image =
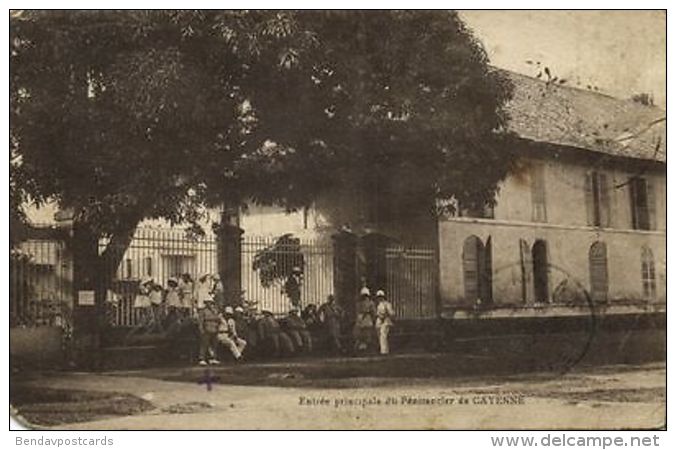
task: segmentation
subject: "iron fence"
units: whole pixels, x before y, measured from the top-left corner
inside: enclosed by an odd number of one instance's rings
[[[391,246],[386,249],[386,261],[387,293],[393,304],[396,317],[400,319],[426,319],[436,317],[437,310],[436,306],[437,290],[437,268],[436,251],[432,248],[409,248],[398,246]]]
[[[106,295],[107,320],[110,325],[132,327],[143,323],[147,314],[140,308],[135,306],[135,300],[139,290],[140,283],[144,280],[149,280],[166,290],[170,278],[178,279],[186,275],[195,281],[205,274],[214,275],[218,273],[217,242],[213,236],[191,236],[182,228],[159,228],[139,227],[117,266],[108,268],[109,272],[116,274]],[[109,244],[109,240],[103,239],[99,243],[99,253],[103,252]]]
[[[60,326],[70,313],[72,309],[72,265],[66,255],[66,249],[63,241],[49,239],[28,239],[10,251],[10,326],[30,326],[53,325]]]
[[[285,285],[294,268],[300,269],[300,307],[304,308],[310,304],[320,305],[334,289],[333,249],[330,241],[318,240],[301,240],[290,235],[276,237],[244,236],[241,243],[241,281],[243,299],[259,311],[267,310],[277,315],[287,314],[292,305]],[[117,267],[108,269],[115,274],[106,296],[106,307],[109,323],[114,326],[136,326],[143,318],[143,312],[134,305],[141,280],[150,279],[165,289],[169,278],[188,274],[194,281],[206,274],[217,274],[219,269],[217,241],[213,236],[190,238],[183,229],[138,228]],[[10,316],[12,325],[32,325],[55,324],[71,311],[74,303],[72,257],[63,241],[54,239],[29,239],[13,250],[10,256]],[[393,246],[386,248],[387,294],[393,302],[397,317],[405,319],[431,318],[436,316],[437,278],[437,265],[435,249],[429,248],[408,248]],[[103,252],[109,242],[101,240],[98,251]]]
[[[300,240],[288,234],[278,238],[245,236],[242,242],[242,286],[244,298],[260,311],[267,310],[277,315],[286,314],[292,306],[289,294],[284,287],[294,268],[300,269],[300,309],[310,304],[318,305],[324,302],[327,296],[333,292],[333,252],[331,244],[317,240]]]

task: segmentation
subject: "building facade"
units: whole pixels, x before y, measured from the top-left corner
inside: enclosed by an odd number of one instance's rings
[[[439,221],[440,291],[442,311],[450,315],[454,310],[481,305],[482,309],[519,308],[589,304],[610,306],[631,305],[663,305],[666,301],[666,157],[664,134],[665,112],[657,108],[578,89],[549,85],[544,82],[513,74],[515,96],[509,108],[512,117],[510,128],[521,137],[517,167],[500,186],[495,206],[480,217],[445,217]]]

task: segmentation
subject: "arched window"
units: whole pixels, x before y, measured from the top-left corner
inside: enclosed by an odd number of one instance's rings
[[[607,301],[608,295],[608,278],[607,255],[607,249],[605,243],[597,241],[590,246],[589,253],[590,286],[591,290],[591,297],[594,302],[603,302]]]
[[[532,252],[533,276],[534,298],[536,302],[549,302],[549,267],[547,247],[546,241],[542,240],[536,240],[533,245]]]
[[[473,302],[480,298],[483,303],[492,303],[492,281],[491,246],[491,239],[489,237],[485,246],[477,236],[472,235],[467,238],[464,243],[462,256],[464,281],[465,299]]]
[[[643,247],[641,251],[641,269],[643,290],[643,294],[646,299],[656,299],[656,283],[654,259],[651,249],[647,247]]]

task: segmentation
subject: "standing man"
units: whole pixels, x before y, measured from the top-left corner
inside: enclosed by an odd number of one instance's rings
[[[344,313],[342,308],[335,302],[335,298],[333,294],[328,295],[326,303],[322,304],[319,309],[319,319],[326,327],[329,344],[330,344],[335,352],[338,353],[342,352],[342,346],[340,340],[340,326]]]
[[[371,347],[375,316],[375,306],[370,297],[370,291],[367,287],[363,287],[360,292],[360,297],[356,305],[356,319],[353,332],[355,341],[354,348],[357,353],[366,351]]]
[[[302,270],[297,266],[293,267],[291,275],[287,279],[284,286],[284,290],[288,297],[291,303],[292,307],[296,308],[300,308],[301,298],[301,292],[300,290],[302,282]]]
[[[377,303],[376,310],[376,319],[375,326],[378,333],[379,340],[380,354],[385,355],[389,354],[389,333],[390,329],[393,325],[392,317],[394,316],[394,310],[392,305],[386,298],[384,291],[380,290],[376,292],[376,299]]]
[[[200,334],[199,363],[200,366],[205,366],[208,364],[217,364],[221,363],[215,358],[218,341],[218,333],[221,322],[221,316],[212,298],[209,298],[205,303],[205,307],[198,312],[198,326]]]
[[[205,307],[205,302],[209,299],[213,298],[212,290],[213,290],[211,275],[209,274],[203,274],[198,280],[196,284],[194,289],[195,293],[196,307],[198,311]]]

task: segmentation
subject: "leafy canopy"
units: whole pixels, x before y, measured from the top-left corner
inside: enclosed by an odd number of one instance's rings
[[[307,205],[324,189],[346,186],[404,210],[429,204],[433,198],[446,199],[454,197],[467,206],[490,202],[513,157],[503,130],[506,118],[501,107],[510,97],[510,85],[489,67],[484,50],[454,12],[407,12],[127,11],[35,11],[15,14],[10,22],[11,40],[11,190],[18,206],[27,199],[39,202],[55,200],[62,206],[75,208],[77,218],[101,234],[112,234],[136,225],[143,218],[165,217],[173,222],[197,222],[201,206],[252,200],[263,203],[280,203],[291,207]]]

